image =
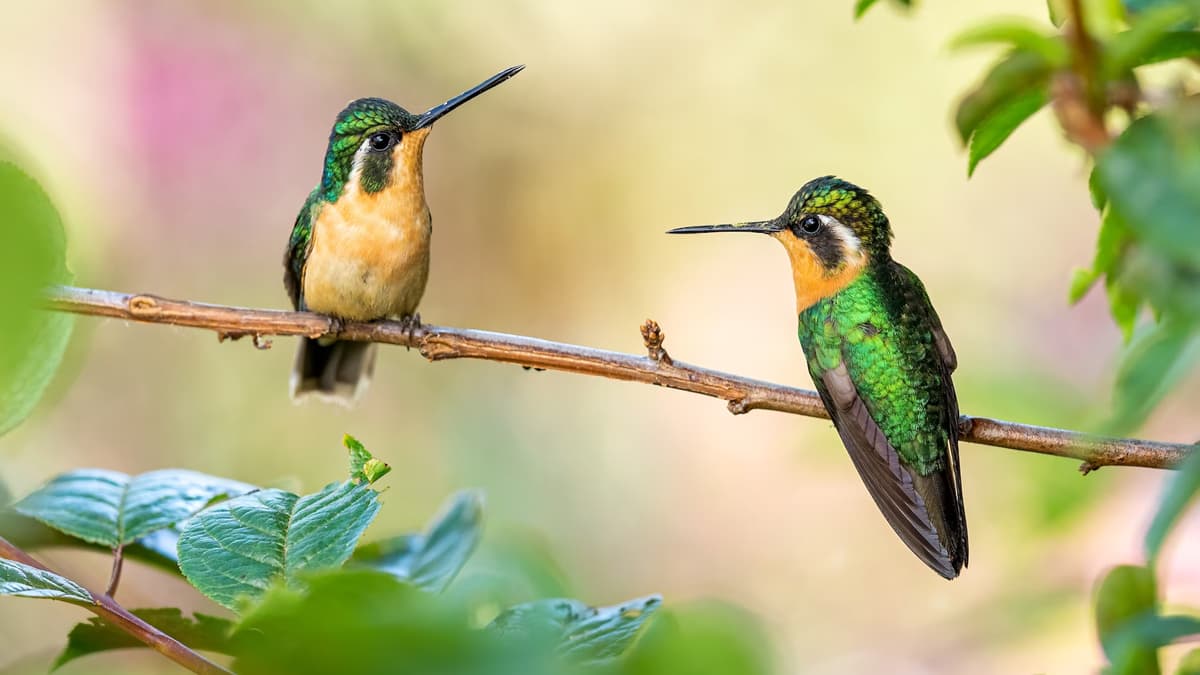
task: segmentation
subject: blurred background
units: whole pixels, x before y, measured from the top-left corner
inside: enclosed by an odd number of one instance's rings
[[[831,172],[867,187],[881,200],[896,230],[895,256],[921,275],[959,352],[958,389],[964,413],[1091,430],[1104,414],[1120,338],[1099,292],[1068,308],[1069,270],[1091,260],[1097,217],[1088,201],[1083,161],[1041,113],[968,181],[949,110],[992,55],[950,56],[945,45],[955,31],[1002,12],[1045,20],[1043,0],[936,3],[907,18],[885,8],[854,24],[851,2],[467,2],[78,2],[7,6],[0,33],[0,129],[62,208],[78,285],[219,303],[285,308],[280,258],[297,210],[318,179],[332,117],[353,97],[382,96],[422,111],[511,64],[524,63],[527,71],[439,122],[425,149],[427,192],[435,223],[433,271],[421,311],[426,322],[510,332],[625,351],[642,351],[637,326],[649,316],[662,323],[674,358],[758,378],[811,387],[796,338],[791,281],[781,247],[756,237],[667,238],[667,227],[775,216],[802,182]],[[83,318],[62,372],[40,414],[0,442],[0,475],[17,496],[66,469],[94,466],[133,472],[176,466],[309,492],[345,474],[342,433],[353,433],[392,467],[383,512],[367,537],[417,529],[453,490],[474,485],[486,489],[489,547],[517,541],[556,560],[572,593],[596,605],[661,591],[670,606],[715,599],[740,605],[767,631],[781,673],[1095,672],[1103,662],[1087,606],[1095,578],[1108,565],[1140,559],[1140,542],[1165,474],[1147,469],[1105,469],[1082,479],[1073,461],[968,445],[961,455],[972,546],[971,567],[953,584],[931,574],[894,536],[862,487],[829,422],[767,412],[731,417],[719,401],[645,386],[469,361],[432,364],[400,348],[383,348],[374,383],[357,409],[292,404],[285,393],[295,343],[281,338],[266,352],[241,342],[219,344],[211,333]],[[40,672],[82,613],[66,604],[0,601],[0,671]],[[181,581],[132,564],[119,596],[128,607],[171,604],[217,612]],[[1200,598],[1200,538],[1179,534],[1162,570],[1168,606]],[[1192,376],[1163,405],[1141,434],[1158,440],[1193,441],[1200,380]],[[117,654],[80,660],[60,672],[175,672],[154,654]],[[109,571],[103,556],[50,550],[44,557],[87,583],[102,585]],[[1180,528],[1194,536],[1200,523],[1194,513]]]

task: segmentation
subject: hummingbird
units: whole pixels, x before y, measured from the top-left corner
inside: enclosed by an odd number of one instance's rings
[[[425,289],[429,271],[432,222],[424,191],[422,149],[433,124],[451,111],[520,72],[525,66],[519,65],[504,70],[472,88],[418,115],[382,98],[357,98],[338,114],[329,137],[320,183],[309,195],[298,214],[284,254],[284,284],[294,309],[325,314],[338,320],[367,321],[391,318],[402,320],[410,332],[421,325],[416,310]],[[290,395],[295,401],[311,393],[349,406],[363,392],[373,371],[376,347],[373,343],[340,341],[330,337],[301,339],[290,382]]]
[[[864,484],[893,530],[920,560],[946,579],[956,578],[968,560],[968,537],[962,495],[958,445],[958,403],[951,376],[957,365],[956,354],[918,276],[890,256],[891,226],[879,202],[866,190],[832,175],[803,184],[780,216],[766,221],[675,228],[669,234],[740,232],[767,234],[783,244],[791,263],[798,317],[798,335],[814,384]]]

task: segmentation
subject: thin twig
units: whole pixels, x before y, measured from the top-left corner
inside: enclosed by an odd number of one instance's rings
[[[1088,32],[1081,0],[1069,0],[1068,7],[1070,20],[1067,26],[1068,45],[1072,56],[1072,70],[1058,73],[1051,84],[1052,106],[1061,126],[1068,138],[1094,156],[1109,145],[1112,137],[1106,126],[1104,117],[1108,102],[1105,84],[1099,73],[1099,56],[1096,43]]]
[[[328,334],[345,340],[366,341],[415,347],[429,360],[472,358],[657,385],[723,399],[734,414],[763,409],[828,419],[828,414],[816,392],[728,374],[666,358],[657,359],[501,333],[427,325],[411,330],[401,322],[338,322],[319,314],[201,304],[142,294],[136,295],[71,287],[53,287],[47,292],[49,308],[60,311],[213,330],[220,335],[283,335],[317,337]],[[1109,465],[1172,468],[1196,448],[1187,445],[1140,440],[1099,437],[1078,432],[962,415],[960,438],[967,442],[1078,459],[1093,467]],[[662,350],[661,329],[655,325],[649,333],[648,349]]]
[[[101,594],[82,587],[93,598],[93,604],[78,604],[190,671],[203,675],[233,675],[230,671],[198,654],[186,646],[128,611],[107,594]],[[57,573],[5,539],[0,536],[0,558],[12,560],[48,572]]]

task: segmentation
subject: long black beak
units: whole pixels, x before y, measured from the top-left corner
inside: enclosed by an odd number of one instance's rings
[[[414,130],[424,128],[429,126],[442,117],[456,108],[510,78],[524,69],[524,65],[518,65],[509,68],[495,75],[476,86],[430,109],[418,117]]]
[[[667,234],[684,234],[726,232],[748,232],[770,234],[782,231],[784,227],[778,218],[773,220],[728,224],[692,226],[682,227],[669,230]]]

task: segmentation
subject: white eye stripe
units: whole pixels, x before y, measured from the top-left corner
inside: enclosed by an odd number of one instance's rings
[[[861,241],[851,228],[845,225],[832,216],[826,215],[818,215],[824,227],[833,233],[842,241],[845,252],[850,256],[857,256],[861,250]]]

